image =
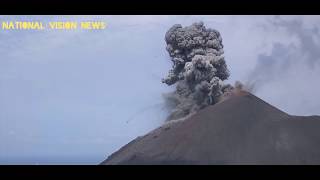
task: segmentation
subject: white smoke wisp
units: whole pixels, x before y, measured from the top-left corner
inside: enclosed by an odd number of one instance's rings
[[[168,118],[168,120],[179,119],[197,111],[207,106],[217,103],[224,92],[233,88],[230,84],[224,85],[223,81],[229,77],[229,73],[223,54],[224,54],[221,34],[216,30],[204,26],[203,22],[192,23],[192,26],[183,27],[179,24],[174,25],[166,32],[165,39],[167,45],[166,49],[170,55],[173,65],[167,77],[161,80],[168,85],[176,84],[176,89],[173,93],[165,94],[164,96],[168,103],[168,107],[172,109],[171,115]]]

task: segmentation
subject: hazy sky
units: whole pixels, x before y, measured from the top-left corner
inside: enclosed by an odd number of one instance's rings
[[[96,164],[104,160],[108,155],[138,136],[142,135],[163,123],[167,115],[163,104],[162,93],[174,90],[161,83],[161,78],[165,76],[170,68],[171,63],[166,51],[164,37],[166,31],[174,24],[178,23],[184,26],[200,20],[207,26],[218,30],[222,35],[226,59],[231,75],[228,82],[232,83],[237,80],[254,83],[254,94],[284,111],[296,115],[320,115],[319,77],[320,73],[320,36],[319,32],[320,16],[16,16],[1,16],[0,21],[17,20],[39,20],[44,21],[67,20],[104,20],[107,24],[107,29],[98,31],[66,30],[24,31],[0,31],[0,164]]]

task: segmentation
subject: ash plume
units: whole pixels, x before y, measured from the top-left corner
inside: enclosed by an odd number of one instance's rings
[[[224,51],[223,50],[222,38],[220,34],[217,30],[205,27],[203,22],[192,23],[192,26],[183,27],[179,24],[174,25],[166,32],[165,39],[167,45],[166,49],[170,55],[173,65],[167,77],[161,80],[168,85],[176,84],[176,90],[173,92],[165,95],[168,104],[172,111],[171,115],[168,118],[168,120],[176,119],[184,117],[205,107],[217,103],[224,92],[225,92],[234,88],[230,84],[224,85],[223,81],[227,79],[230,75],[223,55]]]

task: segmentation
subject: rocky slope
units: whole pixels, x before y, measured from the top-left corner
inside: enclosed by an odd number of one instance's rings
[[[306,117],[289,115],[274,107],[255,96],[249,93],[242,92],[231,96],[223,101],[212,106],[210,106],[183,120],[179,120],[171,121],[145,135],[134,140],[114,153],[101,163],[106,165],[115,164],[320,164],[320,116],[312,116]]]

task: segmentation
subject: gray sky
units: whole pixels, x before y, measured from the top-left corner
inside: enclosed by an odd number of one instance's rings
[[[222,34],[226,61],[231,73],[228,82],[232,83],[237,80],[254,83],[254,94],[273,105],[291,114],[298,115],[309,115],[320,114],[319,82],[320,68],[318,47],[320,47],[319,35],[320,17],[314,16],[118,16],[1,16],[0,21],[15,20],[39,20],[43,21],[66,20],[104,20],[108,27],[100,31],[57,31],[0,31],[0,143],[0,164],[95,164],[100,162],[113,152],[136,137],[142,135],[163,123],[166,113],[161,95],[174,89],[161,83],[161,78],[165,76],[171,65],[165,47],[164,34],[174,24],[188,25],[201,19],[206,26],[217,29]]]

